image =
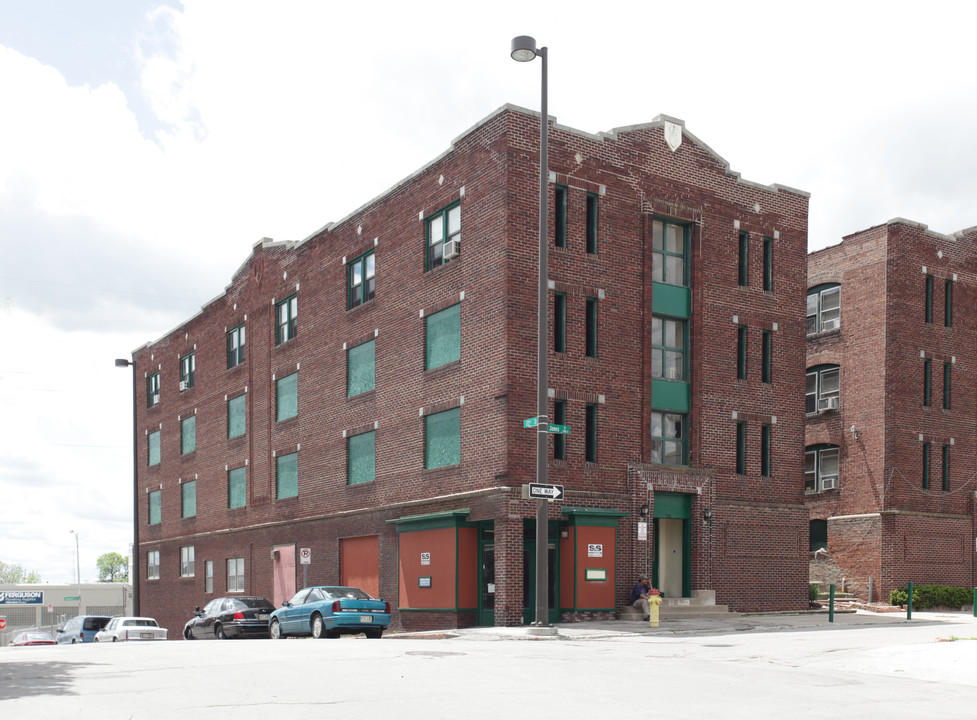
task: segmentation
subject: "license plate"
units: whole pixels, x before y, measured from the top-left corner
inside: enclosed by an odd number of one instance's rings
[[[268,621],[269,615],[267,614],[258,614],[258,620],[264,621]]]
[[[361,615],[360,619],[361,623],[372,623],[373,619],[372,615]]]
[[[147,632],[142,632],[144,633],[141,633],[140,637],[144,639],[151,639],[155,636],[151,633]]]

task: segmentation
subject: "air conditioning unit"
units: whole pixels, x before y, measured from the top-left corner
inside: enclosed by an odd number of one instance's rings
[[[826,476],[822,477],[821,482],[822,490],[829,490],[838,489],[839,483],[839,479],[837,475],[832,476]]]
[[[821,330],[824,332],[837,329],[840,325],[840,319],[836,318],[822,320],[821,326]]]
[[[445,243],[443,250],[443,258],[446,260],[454,258],[458,256],[460,251],[460,245],[458,240],[454,240]]]
[[[188,381],[180,381],[179,386],[179,388],[181,392],[187,390],[190,386]]]
[[[818,399],[818,411],[821,412],[831,410],[838,410],[840,405],[838,397],[830,397],[828,398],[822,398]]]
[[[151,404],[155,405],[159,404],[160,398],[159,393],[152,395],[153,403]]]

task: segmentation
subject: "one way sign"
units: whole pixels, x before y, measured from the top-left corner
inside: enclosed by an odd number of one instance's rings
[[[550,500],[557,500],[563,497],[564,489],[562,485],[545,484],[535,483],[529,483],[529,498],[544,498]]]

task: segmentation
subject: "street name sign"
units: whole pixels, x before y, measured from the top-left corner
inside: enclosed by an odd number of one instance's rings
[[[561,434],[563,435],[570,434],[570,426],[566,425],[562,425],[550,423],[548,427],[548,432],[554,434]]]
[[[539,416],[525,419],[522,427],[527,428],[537,427],[539,424]]]

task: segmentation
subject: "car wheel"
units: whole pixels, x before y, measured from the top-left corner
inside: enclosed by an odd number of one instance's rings
[[[117,642],[118,638],[114,636],[113,636],[112,640],[113,644],[115,642]]]
[[[270,625],[269,632],[271,639],[281,639],[285,638],[285,634],[281,630],[279,621],[277,619],[273,619]]]
[[[99,642],[99,640],[96,636],[94,639],[95,644]],[[75,644],[73,640],[72,643],[73,644]]]
[[[364,631],[367,638],[375,639],[379,639],[382,637],[383,629],[379,628],[380,629],[371,629]]]
[[[311,627],[312,637],[318,639],[323,638],[325,634],[325,626],[322,617],[317,613],[312,616]]]
[[[222,625],[218,623],[215,627],[215,637],[222,640],[227,639],[227,637],[224,632]]]
[[[72,644],[76,644],[76,639],[72,638],[71,643]]]
[[[183,635],[185,640],[192,640],[195,638],[194,637],[190,628],[185,628]]]

